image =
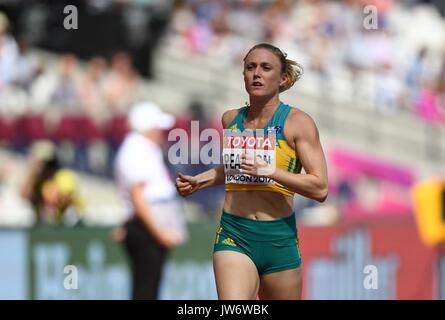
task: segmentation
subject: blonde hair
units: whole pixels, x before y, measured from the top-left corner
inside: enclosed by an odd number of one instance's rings
[[[279,88],[279,92],[285,91],[291,88],[294,84],[294,83],[300,79],[302,75],[304,70],[302,65],[293,60],[287,59],[287,54],[277,47],[267,43],[260,43],[251,48],[243,59],[244,63],[246,59],[251,52],[256,49],[266,49],[270,51],[280,60],[281,66],[281,73],[287,75],[287,81]]]

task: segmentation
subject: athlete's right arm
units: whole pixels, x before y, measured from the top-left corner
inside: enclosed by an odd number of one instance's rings
[[[219,185],[224,183],[224,168],[222,164],[199,174],[195,176],[190,176],[179,173],[176,179],[176,186],[178,193],[182,196],[186,196],[190,195],[196,191],[204,188]]]
[[[224,168],[223,164],[219,165],[195,176],[190,176],[179,173],[176,182],[176,186],[178,193],[182,196],[187,196],[191,194],[200,189],[218,185],[224,184]],[[222,125],[224,129],[226,128],[235,117],[238,112],[238,109],[231,109],[224,112],[222,116]]]

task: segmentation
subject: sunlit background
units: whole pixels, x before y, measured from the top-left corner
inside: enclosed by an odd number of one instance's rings
[[[303,259],[304,299],[445,299],[445,254],[441,246],[445,239],[445,42],[445,5],[442,1],[352,0],[208,0],[92,0],[78,1],[0,0],[0,299],[128,299],[130,295],[130,277],[125,254],[110,232],[126,218],[113,176],[115,154],[127,131],[126,115],[133,103],[151,100],[176,116],[176,127],[187,131],[191,140],[203,146],[208,141],[199,141],[202,129],[213,128],[221,132],[220,116],[226,109],[244,106],[247,100],[242,77],[242,59],[249,48],[260,42],[272,42],[305,67],[305,73],[292,89],[281,95],[281,100],[310,114],[317,124],[328,163],[329,179],[329,198],[321,204],[296,195],[294,200]],[[164,270],[161,292],[161,299],[216,299],[211,260],[214,235],[224,196],[224,187],[205,189],[183,200],[191,234],[190,240],[172,252]],[[61,164],[45,189],[50,198],[54,189],[75,199],[68,207],[41,211],[41,219],[37,222],[36,199],[29,176],[41,169],[41,162],[57,155]],[[172,179],[180,172],[193,175],[215,165],[202,163],[170,165]],[[78,289],[73,291],[64,287],[66,265],[74,265],[79,270]],[[78,14],[77,28],[66,30],[67,5],[74,5]],[[199,131],[190,129],[192,120],[199,121]],[[174,141],[168,141],[166,132],[165,155]]]

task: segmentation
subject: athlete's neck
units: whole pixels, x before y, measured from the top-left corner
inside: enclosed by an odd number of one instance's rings
[[[247,117],[249,119],[267,119],[271,117],[280,104],[280,100],[279,100],[278,96],[273,96],[275,97],[264,99],[266,98],[257,98],[253,99],[251,96],[250,100],[249,111]]]

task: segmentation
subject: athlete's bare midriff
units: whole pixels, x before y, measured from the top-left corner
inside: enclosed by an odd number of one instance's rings
[[[258,220],[272,220],[287,217],[293,212],[293,198],[277,192],[263,191],[232,191],[230,192],[226,192],[224,204],[224,211],[243,217]]]

